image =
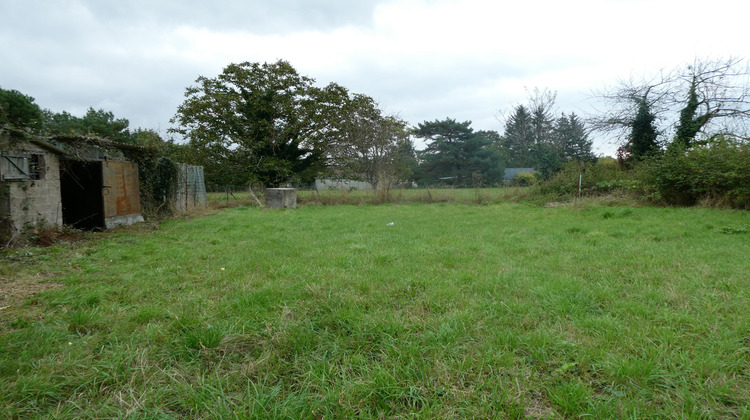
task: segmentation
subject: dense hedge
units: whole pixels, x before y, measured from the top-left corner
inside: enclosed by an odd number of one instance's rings
[[[687,150],[680,147],[673,147],[660,157],[642,163],[637,169],[647,196],[670,205],[692,205],[702,203],[746,209],[750,209],[750,142],[728,138],[719,137],[706,144],[693,147]]]

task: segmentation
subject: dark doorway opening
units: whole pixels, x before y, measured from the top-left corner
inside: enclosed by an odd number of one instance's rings
[[[89,162],[83,161],[63,160],[61,164],[61,195],[63,218],[63,224],[81,229],[96,230],[105,229],[105,222],[102,191],[103,184],[102,177],[102,163],[97,161]]]

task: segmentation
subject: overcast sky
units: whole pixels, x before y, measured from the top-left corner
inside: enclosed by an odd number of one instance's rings
[[[375,98],[388,113],[397,114],[411,124],[449,117],[460,121],[471,120],[475,129],[504,131],[498,115],[528,98],[528,90],[549,88],[558,92],[558,111],[586,115],[591,109],[590,92],[629,77],[654,74],[703,58],[750,57],[749,3],[745,0],[521,0],[511,1],[459,0],[243,0],[0,0],[0,88],[18,90],[35,98],[40,107],[81,116],[89,107],[102,108],[130,121],[131,128],[153,128],[165,135],[171,118],[184,97],[184,91],[199,76],[215,77],[228,63],[289,61],[301,74],[315,78],[320,86],[333,82]],[[594,151],[611,154],[612,146],[596,140]]]

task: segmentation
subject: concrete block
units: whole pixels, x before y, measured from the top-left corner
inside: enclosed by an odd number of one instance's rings
[[[266,190],[266,206],[269,208],[287,208],[296,209],[296,189],[292,188],[270,188]]]

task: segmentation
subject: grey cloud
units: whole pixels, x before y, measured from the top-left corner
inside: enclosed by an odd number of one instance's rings
[[[185,25],[223,31],[243,30],[257,34],[276,34],[304,30],[324,30],[347,25],[364,26],[372,24],[372,13],[377,1],[371,0],[364,1],[286,0],[262,1],[232,1],[178,0],[164,1],[142,0],[111,2],[105,2],[97,0],[80,0],[82,4],[100,20],[111,23],[128,22],[155,22],[161,25]]]
[[[118,116],[130,119],[133,126],[143,125],[149,128],[166,125],[182,98],[183,92],[199,74],[218,72],[226,63],[218,63],[216,69],[199,68],[180,57],[147,52],[157,43],[166,41],[163,37],[178,26],[205,28],[215,31],[242,31],[261,35],[267,33],[281,34],[304,30],[325,30],[346,25],[370,25],[376,1],[343,2],[294,0],[209,2],[205,1],[165,1],[139,0],[120,2],[106,2],[94,0],[70,0],[54,1],[28,0],[23,2],[0,2],[0,14],[3,18],[0,33],[0,86],[7,89],[17,89],[36,98],[39,105],[54,111],[67,111],[80,114],[90,107],[106,106]]]
[[[430,60],[417,57],[403,61],[397,68],[382,65],[375,60],[361,59],[353,69],[345,73],[316,76],[319,82],[333,81],[345,86],[354,92],[367,94],[373,97],[391,113],[398,113],[403,118],[413,124],[427,120],[442,119],[448,117],[462,120],[472,120],[476,129],[499,129],[495,115],[501,107],[514,98],[492,97],[488,98],[487,87],[504,78],[518,78],[524,76],[524,69],[499,57],[491,59],[487,58],[453,60],[445,58]]]

